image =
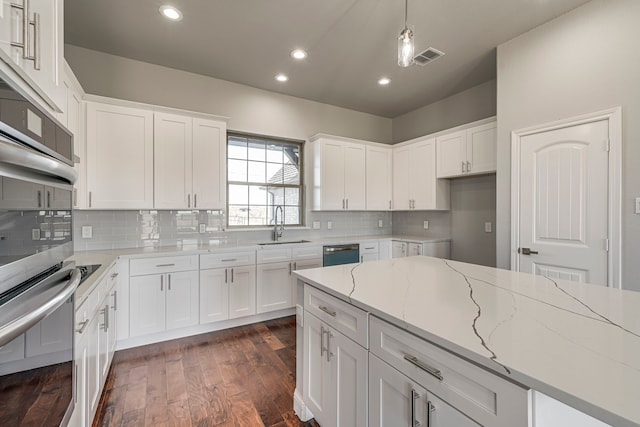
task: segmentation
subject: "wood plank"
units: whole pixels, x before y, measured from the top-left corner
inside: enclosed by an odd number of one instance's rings
[[[191,419],[191,414],[189,408],[188,402],[184,400],[182,401],[175,401],[167,404],[167,423],[169,427],[189,427],[193,426]]]
[[[169,403],[177,401],[186,401],[188,398],[186,388],[186,382],[182,363],[182,359],[177,359],[175,360],[167,360],[166,363],[167,396],[167,402]]]

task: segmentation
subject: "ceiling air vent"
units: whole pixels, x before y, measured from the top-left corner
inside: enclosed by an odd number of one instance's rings
[[[429,48],[415,56],[414,59],[415,64],[422,66],[424,66],[436,60],[445,54],[437,49],[430,47]]]

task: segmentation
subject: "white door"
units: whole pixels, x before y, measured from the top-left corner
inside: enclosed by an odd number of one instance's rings
[[[409,147],[404,147],[393,150],[393,190],[392,194],[393,200],[393,210],[410,210],[409,177],[410,151]]]
[[[368,351],[341,333],[332,329],[328,331],[327,345],[331,362],[331,379],[336,382],[331,387],[332,404],[336,408],[332,412],[336,418],[335,425],[341,427],[365,427],[367,423],[367,407],[368,391],[367,387],[368,373]]]
[[[246,266],[242,267],[237,267],[229,268],[229,319],[252,315],[256,313],[256,289],[255,266]]]
[[[413,209],[436,209],[436,148],[435,139],[432,138],[411,146],[410,157],[410,172],[409,183]]]
[[[288,308],[293,305],[292,298],[293,294],[291,277],[292,263],[288,262],[280,262],[282,263],[263,264],[257,266],[257,313],[263,313]]]
[[[228,282],[229,270],[225,268],[203,270],[200,271],[200,323],[203,324],[229,319],[229,306],[228,302],[229,296],[229,287]]]
[[[392,161],[392,153],[391,149],[380,147],[366,146],[366,210],[385,211],[391,209]]]
[[[154,113],[154,207],[158,209],[184,209],[193,207],[192,192],[192,119],[187,117],[177,115],[161,113]]]
[[[404,375],[370,353],[369,358],[369,427],[382,427],[411,426],[418,425],[430,427],[426,419],[426,390],[412,381]],[[455,423],[445,427],[458,427]]]
[[[608,281],[608,255],[606,250],[608,233],[608,158],[607,144],[609,131],[607,119],[525,136],[521,138],[520,158],[519,219],[518,246],[521,252],[517,256],[516,268],[520,271],[556,278],[606,285]]]
[[[198,209],[219,209],[225,207],[226,199],[226,123],[196,118],[193,122],[193,194],[192,207]]]
[[[170,273],[165,276],[167,280],[166,299],[166,329],[171,330],[198,324],[199,318],[199,275],[198,271],[187,271],[185,272]]]
[[[344,151],[345,165],[344,180],[345,210],[366,210],[366,168],[365,164],[366,158],[365,146],[357,144],[346,144]]]
[[[131,337],[141,336],[164,331],[166,311],[165,306],[165,275],[158,274],[152,275],[131,277],[130,282],[130,332]]]

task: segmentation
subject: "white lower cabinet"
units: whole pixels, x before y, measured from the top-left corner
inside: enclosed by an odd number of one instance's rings
[[[304,321],[304,386],[303,399],[319,424],[325,426],[345,426],[362,427],[367,425],[367,373],[368,369],[367,350],[351,340],[338,331],[307,312]]]
[[[196,325],[199,319],[199,276],[198,271],[186,271],[182,272],[137,276],[130,278],[130,328],[132,337],[145,335]]]
[[[232,319],[256,314],[256,281],[255,266],[248,266],[234,267],[230,268],[229,281],[229,319]]]
[[[449,427],[477,427],[481,426],[438,398],[427,390],[372,354],[369,354],[369,427],[387,427],[404,426]]]
[[[257,291],[257,309],[258,313],[263,313],[291,307],[293,306],[293,297],[291,275],[293,267],[292,262],[281,262],[279,263],[262,264],[257,266],[257,280],[258,286]]]
[[[203,324],[225,320],[229,319],[229,300],[228,269],[226,268],[200,270],[200,323]]]

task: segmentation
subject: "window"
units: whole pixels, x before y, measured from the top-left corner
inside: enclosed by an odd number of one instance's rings
[[[302,191],[303,187],[302,160],[303,147],[302,142],[297,142],[257,136],[234,133],[227,133],[227,182],[228,186],[227,197],[227,224],[231,228],[270,226],[274,224],[276,207],[282,205],[285,225],[303,225],[303,202]],[[282,221],[278,216],[278,222]]]

